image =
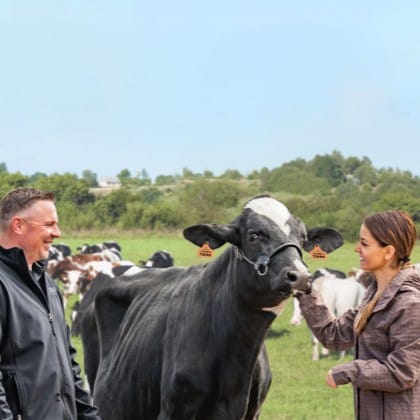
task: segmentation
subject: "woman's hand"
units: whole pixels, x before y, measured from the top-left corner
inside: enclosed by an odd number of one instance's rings
[[[337,384],[335,382],[334,378],[333,378],[331,370],[329,371],[328,372],[325,380],[326,382],[326,384],[332,388],[337,388]]]

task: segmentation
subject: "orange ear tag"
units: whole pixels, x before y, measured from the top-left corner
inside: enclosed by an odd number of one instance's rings
[[[214,253],[212,249],[210,247],[206,241],[199,249],[198,252],[198,256],[210,258],[212,258]]]
[[[327,259],[328,257],[328,253],[323,250],[322,250],[317,244],[309,253],[312,259]]]

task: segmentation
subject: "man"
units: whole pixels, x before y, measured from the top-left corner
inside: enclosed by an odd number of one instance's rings
[[[74,358],[76,351],[71,345],[60,293],[54,281],[44,270],[45,261],[48,257],[49,248],[55,239],[60,237],[57,213],[53,194],[24,187],[10,191],[0,202],[0,419],[45,420],[96,420],[100,419],[96,408],[91,403],[90,395],[83,389],[80,374],[80,368]]]

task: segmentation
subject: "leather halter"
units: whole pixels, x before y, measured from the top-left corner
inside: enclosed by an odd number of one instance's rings
[[[291,242],[288,242],[283,244],[278,247],[268,256],[263,254],[258,257],[256,261],[251,260],[244,254],[243,250],[234,245],[234,247],[236,254],[239,259],[242,259],[252,265],[260,276],[266,275],[268,271],[268,266],[272,257],[279,252],[289,247],[294,247],[298,251],[301,258],[302,258],[302,251],[300,247],[296,244]]]

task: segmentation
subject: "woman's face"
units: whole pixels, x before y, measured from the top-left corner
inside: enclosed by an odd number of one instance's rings
[[[374,238],[371,234],[369,230],[362,224],[360,231],[359,240],[355,248],[355,252],[359,254],[360,260],[360,268],[366,271],[374,272],[383,268],[388,264],[389,259],[389,251],[388,246],[381,246]]]

